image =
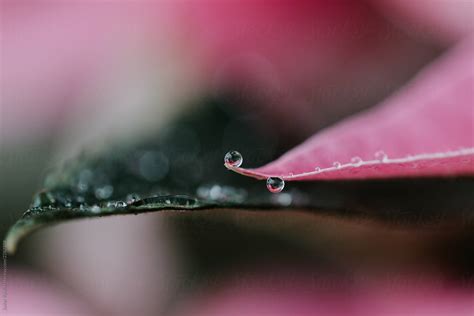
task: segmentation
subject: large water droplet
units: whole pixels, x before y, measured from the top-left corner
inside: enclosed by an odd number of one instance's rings
[[[333,167],[337,168],[338,169],[342,167],[341,163],[336,161],[336,162],[333,163]]]
[[[266,185],[269,191],[273,193],[277,193],[281,192],[284,188],[285,184],[284,180],[278,177],[269,177],[266,182]]]
[[[225,155],[224,160],[226,167],[239,167],[242,165],[243,159],[242,155],[239,152],[235,151],[230,151]]]

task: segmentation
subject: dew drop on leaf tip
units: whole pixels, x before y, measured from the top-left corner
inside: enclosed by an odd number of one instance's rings
[[[277,193],[281,192],[284,188],[285,184],[284,180],[278,177],[269,177],[266,182],[267,189],[271,192],[273,193]]]
[[[243,157],[242,156],[239,152],[235,151],[230,151],[228,152],[227,152],[224,158],[224,162],[226,167],[231,168],[236,168],[241,166],[243,161]]]

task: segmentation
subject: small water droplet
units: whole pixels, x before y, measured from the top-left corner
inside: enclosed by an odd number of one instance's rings
[[[127,203],[123,201],[117,201],[116,203],[116,207],[119,208],[123,208],[127,206]]]
[[[114,201],[110,201],[106,203],[106,207],[109,208],[114,208],[116,206],[116,202]]]
[[[336,162],[333,163],[333,167],[337,168],[338,169],[342,167],[341,163],[336,161]]]
[[[168,199],[166,199],[165,202],[165,204],[169,204],[167,205],[171,204],[171,201]]]
[[[235,167],[233,168],[239,167],[242,165],[243,159],[242,155],[239,152],[235,151],[230,151],[225,155],[224,160],[225,166],[230,168]]]
[[[313,169],[317,172],[320,172],[321,170],[321,168],[319,167],[315,167],[315,169]]]
[[[382,162],[386,162],[388,160],[388,156],[387,155],[384,151],[380,150],[381,151],[377,151],[374,156],[376,156],[374,157]]]
[[[266,182],[267,189],[271,192],[273,193],[277,193],[281,192],[284,188],[285,184],[284,180],[278,177],[269,177]]]
[[[291,172],[290,171],[289,176],[293,176],[294,174],[295,173]]]
[[[123,201],[110,201],[106,203],[106,207],[109,208],[125,208],[127,205],[127,203]]]
[[[69,208],[72,206],[72,200],[70,196],[60,192],[55,195],[58,206]]]
[[[351,163],[356,166],[360,166],[362,163],[363,162],[361,158],[356,156],[357,157],[353,157],[351,160]]]
[[[137,201],[141,199],[139,195],[135,193],[132,193],[127,195],[126,200],[127,204],[132,204]]]

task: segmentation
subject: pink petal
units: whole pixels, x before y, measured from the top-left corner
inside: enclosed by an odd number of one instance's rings
[[[474,90],[474,42],[470,38],[429,66],[400,91],[372,110],[357,115],[319,133],[270,164],[257,169],[232,168],[235,172],[261,179],[271,176],[278,176],[286,180],[337,179],[357,179],[401,177],[474,175]],[[387,159],[382,159],[385,153]],[[316,166],[322,170],[316,171]]]

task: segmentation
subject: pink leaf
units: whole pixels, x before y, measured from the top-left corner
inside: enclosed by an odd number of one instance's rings
[[[398,177],[410,177],[474,175],[474,92],[474,41],[469,39],[454,48],[425,69],[402,89],[377,107],[354,116],[316,134],[272,163],[257,169],[229,168],[241,174],[259,179],[264,179],[270,176],[278,176],[285,180],[347,179],[364,179]]]

